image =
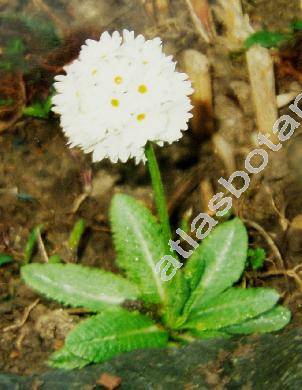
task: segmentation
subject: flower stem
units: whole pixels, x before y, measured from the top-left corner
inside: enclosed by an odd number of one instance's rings
[[[145,151],[148,163],[148,166],[152,184],[156,206],[160,222],[161,223],[164,236],[168,243],[171,238],[171,231],[168,210],[163,184],[159,168],[153,146],[151,143],[148,143]]]

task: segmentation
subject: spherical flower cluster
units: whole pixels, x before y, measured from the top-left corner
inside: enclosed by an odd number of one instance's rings
[[[166,56],[163,52],[160,38],[146,40],[142,35],[134,36],[134,32],[124,30],[122,36],[116,30],[111,36],[107,31],[102,34],[99,41],[87,40],[81,49],[78,59],[63,68],[67,74],[57,76],[54,86],[57,92],[53,99],[53,111],[61,115],[61,125],[71,147],[79,146],[87,153],[93,152],[93,161],[99,161],[107,157],[113,162],[120,161],[124,162],[131,158],[135,158],[136,162],[145,161],[144,149],[147,142],[151,141],[162,146],[164,142],[172,143],[182,137],[182,131],[188,128],[187,122],[191,116],[191,107],[189,96],[193,91],[186,74],[175,71],[175,64],[170,56]]]

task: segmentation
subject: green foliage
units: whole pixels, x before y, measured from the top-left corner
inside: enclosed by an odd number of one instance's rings
[[[141,292],[141,296],[146,302],[155,303],[162,303],[166,302],[166,284],[161,280],[160,275],[155,272],[156,263],[160,258],[166,254],[166,244],[161,235],[161,230],[155,219],[149,211],[133,199],[125,195],[118,195],[113,198],[110,212],[112,229],[114,241],[117,253],[116,261],[120,268],[125,271],[127,277],[139,286]],[[131,257],[132,261],[128,261]]]
[[[257,270],[262,268],[266,258],[266,254],[264,249],[262,248],[257,248],[255,249],[251,248],[248,250],[247,259],[247,266],[251,267],[253,270]]]
[[[290,316],[288,309],[277,305],[279,295],[275,290],[264,288],[246,288],[232,287],[240,279],[247,261],[248,242],[246,228],[238,218],[220,224],[201,244],[188,261],[184,269],[180,269],[169,282],[163,282],[155,271],[156,263],[165,255],[169,254],[169,248],[163,237],[162,229],[150,212],[141,204],[129,196],[116,194],[112,202],[110,214],[118,265],[126,275],[127,279],[111,273],[74,264],[30,264],[23,267],[21,273],[24,280],[30,287],[48,297],[72,306],[81,306],[97,313],[79,324],[69,334],[63,349],[54,353],[50,362],[50,366],[68,369],[80,367],[93,362],[102,362],[120,353],[140,348],[151,348],[168,346],[168,340],[186,343],[198,339],[221,337],[230,337],[234,334],[260,333],[279,330],[289,322]],[[149,310],[152,305],[152,317],[161,321],[162,325],[154,323],[150,314],[142,315],[136,312],[130,312],[119,306],[128,300],[143,300]]]
[[[15,15],[21,23],[25,26],[29,33],[34,35],[38,38],[40,42],[43,42],[44,50],[50,50],[55,48],[59,46],[61,41],[58,33],[54,24],[50,20],[46,18],[32,17],[28,15],[22,14]]]
[[[138,296],[138,292],[136,286],[129,281],[117,275],[105,271],[73,264],[41,264],[33,263],[22,268],[21,275],[25,282],[35,290],[50,298],[75,307],[85,307],[93,311],[97,312],[107,308],[112,305],[117,305],[121,304],[126,300],[135,300]]]
[[[110,311],[106,311],[84,321],[69,334],[66,340],[66,348],[73,354],[82,358],[87,359],[92,362],[101,362],[110,358],[121,352],[125,352],[141,348],[148,348],[163,347],[167,345],[168,338],[168,334],[147,317],[135,312],[130,313],[120,307],[118,310]]]
[[[296,20],[291,24],[291,28],[295,31],[301,31],[302,29],[302,20]]]
[[[260,45],[267,48],[277,48],[284,43],[292,38],[292,36],[293,35],[279,32],[272,32],[264,30],[261,30],[249,36],[245,41],[244,46],[248,49],[254,45]]]
[[[50,256],[48,260],[50,264],[51,263],[61,263],[62,261],[61,257],[57,254],[53,254],[55,255]]]
[[[224,329],[225,332],[231,334],[240,334],[263,333],[268,332],[277,331],[281,329],[286,326],[289,322],[291,317],[291,312],[286,308],[281,306],[277,306],[269,311],[256,317],[238,324],[233,325],[228,327]]]
[[[29,106],[28,106],[23,109],[23,113],[25,116],[29,116],[38,118],[43,119],[47,119],[49,115],[51,109],[52,103],[52,96],[50,96],[44,101],[38,101]]]
[[[55,26],[49,19],[36,16],[31,16],[27,13],[11,13],[7,12],[0,15],[0,21],[2,24],[6,23],[11,28],[19,26],[18,30],[25,30],[24,33],[25,36],[34,38],[38,43],[40,42],[47,51],[51,49],[56,48],[60,43],[60,38]]]
[[[230,288],[230,289],[204,304],[200,305],[199,309],[191,313],[187,321],[182,327],[187,329],[208,330],[214,330],[245,321],[271,309],[277,302],[280,297],[275,290],[262,288],[250,288],[246,289],[236,288]]]
[[[75,224],[71,232],[69,237],[68,244],[69,248],[73,251],[77,251],[81,238],[85,230],[85,220],[81,218]]]
[[[12,38],[8,43],[5,49],[5,54],[12,57],[12,56],[16,56],[24,53],[25,47],[22,40],[18,37],[14,38]]]
[[[186,306],[186,311],[191,311],[199,308],[200,304],[207,302],[218,295],[239,280],[245,267],[247,252],[248,239],[246,230],[242,222],[237,218],[217,226],[192,255],[185,268],[185,273],[186,277],[191,283],[191,288],[192,292],[189,301]]]
[[[35,248],[36,246],[38,234],[42,234],[40,233],[44,230],[44,226],[42,225],[38,225],[38,226],[34,228],[30,234],[25,248],[24,255],[24,263],[26,264],[30,262]]]
[[[0,107],[7,106],[11,106],[14,102],[14,100],[12,99],[1,99],[0,97]]]
[[[22,14],[18,13],[1,13],[0,18],[0,22],[3,33],[3,40],[5,43],[0,60],[0,69],[6,71],[11,71],[20,70],[24,72],[28,72],[32,66],[32,56],[27,56],[27,54],[42,55],[59,46],[60,40],[55,27],[50,21],[45,18],[37,17],[31,17],[26,14]]]
[[[6,264],[10,263],[14,261],[13,257],[12,257],[9,255],[0,253],[0,266],[2,266]]]
[[[126,195],[118,194],[113,199],[110,212],[112,229],[117,255],[117,264],[123,269],[130,280],[137,284],[141,292],[141,298],[147,303],[153,303],[158,304],[164,309],[160,312],[164,315],[164,320],[169,326],[173,326],[175,320],[175,316],[180,313],[186,299],[187,291],[182,273],[178,273],[170,282],[166,282],[162,281],[159,274],[154,271],[157,263],[162,257],[170,252],[162,234],[160,225],[156,221],[151,212],[134,199]]]
[[[26,63],[24,57],[25,46],[22,39],[18,37],[14,37],[9,39],[3,51],[0,62],[0,69],[6,71],[10,71],[14,68],[21,69],[26,69]]]
[[[64,347],[58,351],[53,353],[49,361],[49,366],[56,368],[62,368],[70,370],[73,369],[77,368],[81,368],[89,364],[90,362],[91,361],[87,360],[80,358],[80,357],[73,354],[65,347]]]
[[[231,336],[232,335],[222,330],[211,330],[201,331],[194,329],[190,331],[190,333],[185,334],[187,338],[188,337],[193,337],[193,341],[195,337],[195,339],[204,339],[223,338],[230,338]]]

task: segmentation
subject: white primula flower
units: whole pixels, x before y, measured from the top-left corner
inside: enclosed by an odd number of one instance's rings
[[[187,123],[191,115],[190,111],[191,107],[189,96],[193,91],[185,73],[175,72],[175,63],[170,56],[165,56],[162,50],[161,40],[157,38],[146,41],[142,35],[134,36],[134,32],[124,30],[122,37],[116,30],[111,36],[107,31],[102,34],[99,41],[89,40],[82,47],[78,59],[63,68],[67,74],[57,76],[55,86],[57,93],[53,99],[54,106],[53,111],[61,115],[61,125],[68,139],[71,147],[80,146],[86,153],[93,152],[93,161],[99,161],[107,157],[113,162],[120,160],[124,162],[131,158],[135,158],[136,162],[145,161],[144,149],[147,142],[152,141],[162,146],[164,142],[171,143],[182,138],[182,130],[187,130]]]

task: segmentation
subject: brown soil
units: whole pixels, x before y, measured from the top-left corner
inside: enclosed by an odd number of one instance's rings
[[[52,116],[47,120],[21,117],[0,134],[0,253],[10,253],[16,261],[0,268],[0,371],[27,374],[41,372],[47,368],[45,362],[52,351],[61,347],[67,333],[83,314],[63,308],[59,305],[39,297],[28,289],[20,280],[19,271],[23,258],[23,252],[30,231],[39,224],[45,224],[44,240],[48,254],[58,253],[66,260],[116,271],[108,221],[108,207],[113,194],[122,191],[134,196],[152,208],[152,196],[145,168],[131,163],[114,165],[107,162],[92,165],[90,158],[79,151],[68,149],[56,118]],[[167,51],[176,54],[186,47],[199,48],[209,56],[213,71],[215,132],[228,140],[238,169],[242,166],[245,156],[252,148],[248,135],[256,128],[246,67],[242,57],[232,56],[219,44],[209,47],[198,37],[182,0],[172,0],[168,16],[163,20],[149,16],[138,1],[98,1],[96,7],[94,1],[48,1],[24,2],[15,0],[0,8],[0,12],[33,12],[33,3],[40,4],[40,13],[46,12],[51,21],[58,24],[65,43],[63,49],[47,52],[48,66],[41,59],[45,55],[37,49],[33,58],[37,66],[23,77],[28,104],[36,96],[44,96],[53,75],[60,71],[60,66],[73,58],[85,36],[95,36],[97,31],[107,28],[120,28],[128,25],[149,36],[161,34]],[[301,326],[302,282],[283,275],[267,276],[266,272],[293,268],[302,262],[302,208],[301,195],[302,185],[301,154],[302,131],[299,127],[293,140],[289,142],[281,156],[272,156],[273,166],[280,169],[268,169],[266,176],[254,180],[247,194],[234,205],[234,213],[248,221],[251,245],[265,247],[268,257],[263,270],[258,275],[247,271],[243,284],[273,286],[281,293],[285,302],[293,310],[293,320],[290,326]],[[217,181],[222,175],[227,176],[226,168],[210,137],[201,132],[197,134],[189,131],[179,143],[158,150],[163,175],[167,188],[173,225],[177,227],[185,214],[194,215],[203,210],[207,193],[205,182],[215,193],[218,188]],[[258,27],[284,28],[290,20],[299,17],[298,1],[292,1],[284,11],[284,1],[244,1],[244,7]],[[66,240],[73,225],[80,216],[86,220],[87,227],[77,260],[67,247]],[[278,92],[288,91],[293,84],[298,82],[294,75],[279,72],[277,82]],[[92,184],[92,191],[74,212],[73,207],[83,192],[86,181]],[[21,321],[27,308],[36,302],[23,325],[12,329],[7,328]],[[32,82],[33,76],[39,69],[44,76],[38,81]],[[71,31],[61,31],[69,20],[71,24]],[[1,43],[7,33],[0,25]],[[42,261],[37,251],[31,261]],[[79,3],[85,3],[86,11],[79,9]],[[280,23],[280,12],[286,15]],[[274,242],[273,247],[268,241],[268,237]],[[4,72],[0,77],[7,78]]]

